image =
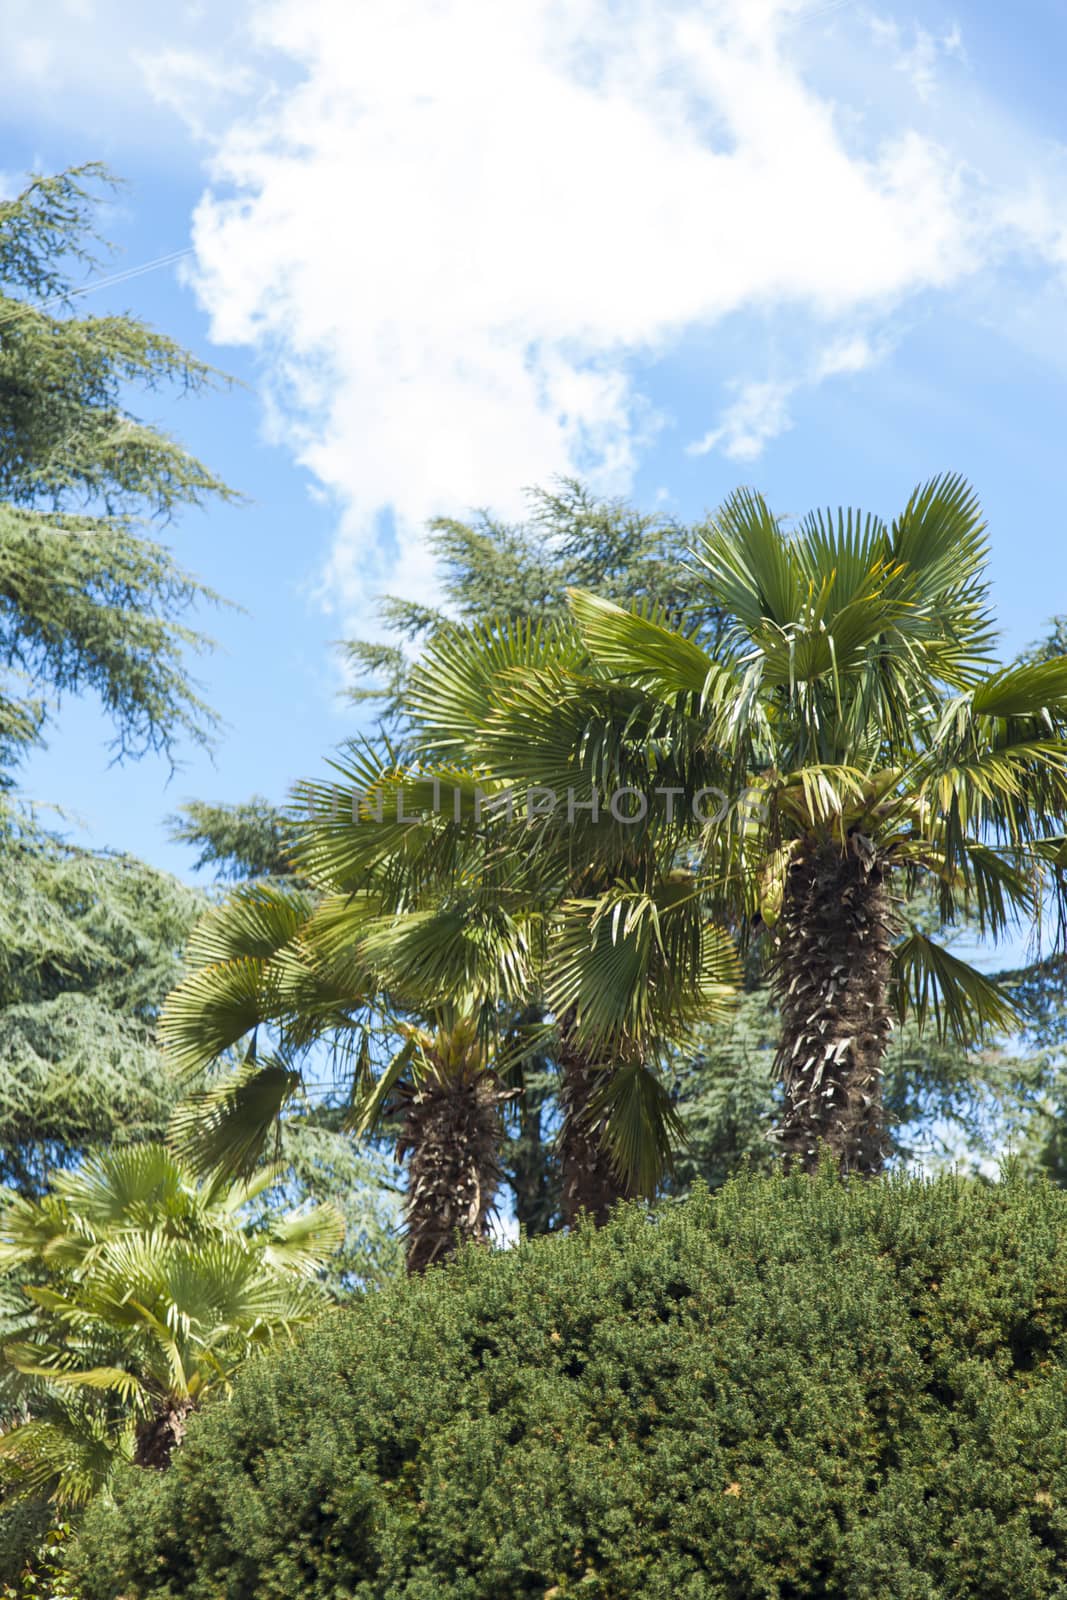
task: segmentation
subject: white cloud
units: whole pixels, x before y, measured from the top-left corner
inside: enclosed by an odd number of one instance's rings
[[[858,374],[876,363],[887,351],[886,341],[877,348],[865,334],[856,334],[841,339],[825,349],[812,360],[805,375],[800,377],[744,381],[736,379],[728,385],[736,397],[723,413],[716,426],[685,448],[689,455],[705,455],[716,449],[732,460],[748,462],[757,459],[769,443],[794,426],[790,403],[798,392],[815,387],[830,378]]]
[[[338,506],[339,532],[327,584],[346,613],[399,571],[409,593],[430,592],[422,529],[427,516],[480,503],[518,513],[522,486],[571,470],[625,492],[664,418],[645,399],[656,363],[708,329],[752,332],[742,369],[711,353],[708,392],[727,382],[727,406],[700,445],[748,461],[784,431],[812,388],[872,365],[907,300],[929,291],[993,284],[1020,253],[1045,287],[1067,264],[1067,166],[1062,148],[1032,136],[987,94],[978,101],[958,28],[906,26],[900,13],[871,22],[863,8],[819,0],[367,0],[228,0],[160,9],[130,0],[9,0],[0,10],[0,45],[10,117],[63,127],[65,149],[104,139],[120,166],[123,139],[188,174],[207,143],[212,183],[196,214],[197,286],[218,340],[246,342],[261,355],[271,436],[294,450]]]
[[[134,59],[141,72],[143,87],[155,102],[175,112],[196,140],[208,138],[220,115],[236,101],[251,95],[259,85],[256,73],[247,64],[226,64],[205,50],[169,48],[134,51]]]
[[[737,399],[723,414],[718,425],[700,439],[687,446],[687,454],[702,455],[718,449],[730,459],[744,461],[756,460],[768,442],[793,426],[788,403],[799,386],[795,381],[765,381],[734,382]]]
[[[183,135],[189,129],[198,138],[220,131],[232,117],[234,90],[241,96],[258,82],[252,48],[249,14],[258,0],[213,0],[212,6],[147,4],[144,0],[4,0],[0,7],[0,55],[9,146],[15,147],[18,128],[32,127],[36,141],[61,134],[60,148],[73,160],[106,150],[117,168],[127,163],[132,145],[138,165],[150,153],[157,170],[194,166],[198,154]]]
[[[873,365],[885,351],[876,349],[866,335],[860,334],[842,340],[824,351],[816,363],[814,376],[816,382],[833,376],[856,374]]]
[[[196,215],[197,282],[218,339],[248,342],[262,354],[271,436],[293,448],[339,507],[339,533],[327,585],[346,612],[399,570],[409,593],[432,588],[421,529],[427,516],[480,503],[517,513],[523,485],[577,470],[607,489],[626,490],[664,418],[642,396],[653,366],[688,336],[746,316],[750,352],[716,423],[693,448],[748,461],[793,425],[793,410],[815,386],[871,367],[907,298],[973,281],[992,284],[1014,253],[1049,277],[1067,264],[1065,151],[1028,135],[986,94],[979,113],[958,27],[926,28],[829,0],[398,0],[222,0],[161,10],[125,0],[10,0],[0,11],[0,51],[12,65],[9,109],[154,142],[156,160],[192,161],[190,141],[173,137],[177,121],[212,148],[212,185]],[[724,363],[711,360],[708,383],[722,384]],[[989,294],[999,321],[1014,302]]]
[[[265,351],[279,430],[343,508],[330,586],[347,609],[399,563],[407,593],[430,590],[421,528],[429,515],[482,503],[517,512],[522,486],[576,470],[608,489],[625,489],[656,420],[642,400],[634,373],[685,335],[735,312],[787,302],[823,326],[958,278],[980,262],[981,239],[964,204],[956,161],[932,139],[903,128],[860,154],[848,147],[833,106],[800,73],[789,29],[811,9],[799,0],[626,0],[364,0],[286,0],[256,14],[259,45],[298,61],[302,80],[231,124],[212,161],[213,186],[195,215],[199,291],[219,340],[253,343]],[[720,431],[727,453],[747,459],[787,425],[791,384],[746,382]],[[399,556],[381,536],[384,513],[392,513]]]
[[[870,19],[871,31],[877,43],[889,50],[895,69],[905,77],[920,100],[926,102],[932,99],[938,84],[938,68],[941,57],[963,58],[963,39],[957,24],[938,36],[917,23],[912,26],[909,41],[905,41],[905,31],[895,19],[875,16]]]

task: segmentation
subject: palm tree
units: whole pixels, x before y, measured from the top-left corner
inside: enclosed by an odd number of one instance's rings
[[[457,1240],[484,1241],[489,1238],[500,1174],[501,1109],[510,1094],[493,1065],[499,1013],[534,986],[538,912],[500,881],[476,880],[476,862],[443,888],[431,873],[404,901],[391,894],[389,858],[355,892],[310,849],[303,869],[310,893],[286,884],[242,888],[205,916],[190,940],[187,976],[165,1005],[160,1034],[179,1067],[194,1073],[250,1036],[252,1043],[242,1068],[187,1100],[174,1121],[178,1148],[197,1165],[247,1173],[261,1156],[270,1131],[288,1101],[302,1089],[308,1049],[325,1042],[349,1082],[350,1126],[359,1134],[383,1124],[397,1131],[397,1156],[407,1164],[405,1208],[408,1270],[416,1272],[454,1252]],[[272,1031],[278,1051],[264,1058],[255,1051],[258,1030]],[[376,1072],[373,1057],[398,1044],[385,1067]]]
[[[724,1014],[740,978],[732,940],[709,921],[690,872],[678,858],[678,829],[651,825],[636,828],[609,813],[593,816],[591,776],[573,753],[582,729],[573,718],[554,730],[553,765],[539,765],[534,781],[574,800],[563,831],[553,817],[523,820],[509,801],[509,781],[529,772],[519,696],[530,684],[552,696],[556,675],[578,672],[587,655],[572,629],[518,622],[438,632],[411,678],[408,694],[409,748],[419,765],[404,765],[354,745],[337,767],[341,783],[303,785],[302,870],[355,891],[383,875],[396,902],[405,902],[431,882],[463,876],[476,858],[494,882],[540,905],[545,932],[541,990],[529,995],[554,1021],[563,1121],[560,1139],[564,1220],[572,1224],[583,1212],[602,1222],[618,1198],[655,1192],[682,1130],[656,1063],[696,1022]],[[493,771],[503,752],[510,759],[505,782]],[[648,783],[647,752],[637,749],[644,784]]]
[[[572,610],[585,661],[561,651],[548,670],[514,674],[509,693],[497,693],[478,753],[499,782],[548,781],[572,760],[605,784],[641,781],[632,753],[644,751],[646,788],[668,792],[699,842],[702,885],[724,918],[768,936],[782,1028],[777,1064],[786,1088],[780,1143],[789,1160],[809,1168],[826,1146],[846,1171],[877,1172],[885,1156],[882,1063],[893,1020],[911,1010],[964,1042],[1013,1020],[1011,1004],[996,984],[923,933],[902,927],[897,892],[933,883],[944,924],[965,913],[993,938],[1037,917],[1050,894],[1063,915],[1067,861],[1067,657],[1000,670],[993,659],[984,526],[974,494],[961,479],[943,476],[918,489],[892,525],[852,512],[810,515],[790,536],[756,493],[735,493],[705,529],[696,555],[712,601],[728,618],[722,648],[715,657],[651,610],[626,610],[588,594],[573,593]]]
[[[740,977],[733,941],[708,920],[690,873],[679,866],[673,831],[634,830],[609,815],[595,820],[579,801],[575,829],[560,833],[549,819],[524,822],[479,757],[486,724],[492,720],[496,695],[569,647],[565,633],[506,623],[495,630],[457,630],[438,635],[429,648],[411,689],[412,743],[421,745],[422,766],[388,762],[355,745],[336,766],[340,782],[301,785],[304,819],[296,856],[304,873],[360,893],[373,878],[386,883],[393,901],[405,903],[434,883],[462,881],[476,870],[493,892],[537,908],[542,954],[535,987],[512,987],[516,1008],[538,1002],[549,1021],[532,1031],[538,1040],[555,1033],[563,1115],[560,1143],[564,1221],[574,1223],[583,1212],[601,1222],[619,1197],[654,1194],[682,1130],[657,1062],[698,1021],[722,1014],[731,1003]],[[561,795],[582,773],[567,764],[556,777]]]
[[[479,778],[460,766],[409,767],[355,742],[335,765],[335,780],[303,785],[293,851],[302,883],[244,887],[205,917],[190,940],[187,976],[165,1005],[161,1033],[178,1066],[193,1073],[248,1038],[249,1056],[241,1070],[191,1099],[175,1123],[180,1150],[197,1163],[243,1173],[260,1157],[271,1126],[302,1082],[302,1061],[312,1043],[327,1040],[351,1082],[351,1125],[358,1131],[400,1120],[399,1152],[407,1159],[408,1266],[414,1271],[454,1249],[455,1238],[485,1239],[499,1178],[501,1114],[524,1056],[544,1041],[548,1025],[515,1029],[515,1019],[540,1005],[562,1023],[565,1081],[564,1174],[568,1221],[584,1210],[599,1218],[620,1193],[652,1193],[670,1155],[678,1120],[652,1060],[663,1036],[726,1002],[738,975],[732,944],[702,918],[696,899],[645,852],[630,860],[616,850],[618,873],[599,896],[582,895],[583,875],[562,861],[546,872],[542,853],[533,861],[497,815],[483,817]],[[370,1041],[404,1043],[380,1073],[372,1069]],[[256,1052],[259,1031],[270,1030],[278,1049],[267,1058]],[[449,1161],[428,1154],[452,1144]]]
[[[0,1467],[5,1493],[50,1497],[61,1506],[81,1506],[106,1484],[119,1461],[164,1468],[184,1434],[190,1413],[216,1392],[227,1392],[238,1367],[254,1349],[283,1338],[321,1312],[329,1302],[316,1274],[344,1234],[340,1217],[328,1205],[283,1217],[269,1231],[251,1232],[241,1224],[242,1208],[280,1178],[277,1169],[264,1168],[251,1183],[197,1182],[164,1146],[143,1143],[92,1156],[79,1169],[57,1175],[52,1192],[40,1199],[11,1196],[0,1214],[0,1261],[8,1305],[0,1380],[8,1414],[20,1419],[0,1437]]]

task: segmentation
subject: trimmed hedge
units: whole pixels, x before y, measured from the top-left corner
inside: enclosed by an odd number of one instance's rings
[[[326,1319],[295,1348],[244,1370],[231,1403],[199,1417],[167,1475],[131,1474],[117,1509],[96,1508],[87,1521],[79,1561],[88,1600],[578,1600],[955,1600],[1040,1600],[1067,1595],[1067,1194],[1009,1178],[1000,1186],[895,1178],[848,1187],[829,1174],[742,1180],[653,1211],[629,1206],[604,1231],[540,1239],[511,1253],[474,1252],[418,1282],[394,1286]]]

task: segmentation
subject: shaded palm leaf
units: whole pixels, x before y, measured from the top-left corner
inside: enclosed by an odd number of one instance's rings
[[[169,1139],[179,1159],[198,1175],[213,1174],[220,1185],[248,1177],[260,1161],[271,1131],[277,1129],[282,1112],[299,1089],[300,1075],[277,1060],[247,1060],[237,1072],[182,1100],[172,1114]]]

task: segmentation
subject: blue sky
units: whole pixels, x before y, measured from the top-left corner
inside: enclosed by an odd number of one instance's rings
[[[373,629],[373,598],[382,588],[432,598],[425,518],[483,503],[517,515],[523,487],[564,470],[689,520],[741,482],[757,484],[785,514],[830,501],[892,513],[917,481],[946,468],[969,475],[988,513],[1005,653],[1028,643],[1067,602],[1063,444],[1067,414],[1067,137],[1059,68],[1067,55],[1067,14],[1058,3],[867,5],[848,0],[363,0],[143,7],[118,0],[8,0],[0,17],[0,183],[11,193],[24,173],[103,158],[130,183],[107,218],[120,269],[193,245],[183,262],[96,292],[85,308],[130,308],[235,376],[244,386],[194,401],[154,397],[147,409],[248,496],[247,504],[188,516],[166,534],[182,562],[244,610],[204,616],[221,649],[199,664],[205,693],[228,725],[213,764],[193,751],[175,777],[160,759],[109,768],[105,721],[89,701],[64,707],[49,746],[26,767],[25,790],[80,816],[87,837],[187,873],[189,854],[167,843],[163,817],[186,797],[236,801],[256,791],[278,800],[354,727],[331,641]]]

